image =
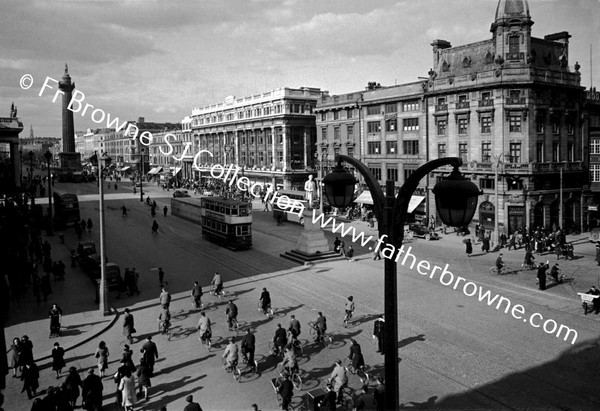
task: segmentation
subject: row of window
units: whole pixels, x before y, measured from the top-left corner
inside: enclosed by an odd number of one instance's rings
[[[389,103],[391,104],[386,104],[383,108],[379,105],[367,106],[367,115],[374,115],[394,113],[398,113],[398,105],[395,103]],[[417,111],[421,109],[420,100],[412,100],[410,101],[401,102],[402,111],[405,112]]]
[[[509,132],[522,132],[522,119],[521,115],[511,115],[508,120],[509,126]],[[482,116],[480,123],[480,131],[484,134],[491,133],[492,124],[492,120],[491,116]],[[457,122],[458,134],[467,134],[469,122],[467,117],[458,117]],[[437,119],[437,135],[442,136],[446,135],[447,125],[447,119]],[[556,122],[552,122],[552,134],[560,134],[560,123]],[[544,123],[538,122],[536,125],[536,133],[544,133],[545,130]],[[574,134],[575,128],[573,123],[567,123],[567,132],[570,136]]]
[[[402,154],[415,155],[419,154],[419,140],[407,140],[402,142],[403,152]],[[381,141],[371,141],[367,143],[367,154],[374,155],[380,154],[384,154],[381,150]],[[400,154],[398,151],[398,141],[386,141],[386,154]]]
[[[521,163],[521,148],[522,144],[519,142],[511,142],[509,145],[509,156],[503,160],[510,163]],[[481,162],[492,162],[492,142],[483,142],[481,146]],[[538,141],[536,145],[536,162],[546,162],[544,141]],[[458,155],[462,158],[464,162],[468,161],[468,142],[458,142]],[[558,141],[553,141],[552,146],[552,162],[556,162],[561,161],[560,145]],[[575,157],[574,142],[568,142],[567,146],[566,161],[575,161]],[[438,158],[447,157],[447,143],[438,143]],[[599,146],[600,149],[600,141]]]
[[[391,180],[395,182],[398,182],[399,173],[397,164],[386,164],[386,180]],[[368,164],[368,168],[375,178],[380,181],[382,180],[382,169],[381,165]],[[404,168],[403,171],[404,177],[404,181],[406,181],[414,171],[414,168]]]
[[[419,130],[419,118],[407,118],[402,120],[403,131],[408,132],[415,131]],[[367,124],[367,133],[372,134],[376,134],[381,132],[381,121],[368,121]],[[397,124],[399,120],[395,118],[393,119],[389,119],[385,121],[385,132],[396,132],[398,128]]]
[[[251,235],[251,225],[239,225],[233,226],[222,223],[203,217],[202,220],[202,228],[215,232],[223,233],[224,234],[228,234],[228,228],[231,234],[235,228],[235,235],[238,236]]]
[[[283,104],[276,104],[278,105],[251,108],[247,108],[236,112],[220,113],[213,113],[213,114],[201,117],[194,117],[192,121],[193,126],[216,123],[226,121],[233,121],[239,119],[267,116],[274,114],[280,114],[284,112],[284,108]],[[312,114],[312,106],[300,104],[286,104],[286,112],[292,114]]]

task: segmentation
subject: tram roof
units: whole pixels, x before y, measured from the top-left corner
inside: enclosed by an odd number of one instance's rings
[[[211,196],[209,197],[202,197],[202,201],[212,201],[229,205],[248,205],[248,201],[244,201],[215,196]]]

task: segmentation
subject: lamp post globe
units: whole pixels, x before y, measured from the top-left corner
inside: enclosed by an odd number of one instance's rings
[[[440,217],[443,223],[449,226],[459,227],[468,225],[472,219],[475,212],[478,200],[478,196],[482,193],[476,185],[462,176],[456,166],[449,177],[437,183],[432,191],[435,195],[436,207]]]
[[[344,168],[339,163],[331,173],[323,178],[323,182],[325,193],[330,205],[337,208],[343,208],[348,207],[354,198],[354,192],[356,181],[355,177],[351,174],[344,170]]]

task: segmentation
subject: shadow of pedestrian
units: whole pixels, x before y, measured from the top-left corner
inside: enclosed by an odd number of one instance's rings
[[[180,368],[183,368],[205,360],[209,358],[214,357],[217,355],[215,354],[209,354],[203,357],[197,358],[181,363],[179,363],[173,366],[161,369],[160,371],[160,375],[167,374]]]
[[[419,341],[425,341],[427,340],[423,337],[426,335],[422,334],[412,337],[406,338],[398,342],[398,348],[401,348],[409,345],[414,342]]]
[[[161,393],[165,394],[170,393],[177,389],[181,388],[186,385],[194,383],[208,376],[204,374],[192,379],[187,376],[172,382],[159,384],[154,387],[151,392],[152,399],[156,401],[145,403],[141,409],[148,410],[160,409],[162,407],[174,402],[179,399],[191,394],[196,394],[198,390],[202,389],[204,387],[195,387],[192,389],[169,395],[160,395]]]

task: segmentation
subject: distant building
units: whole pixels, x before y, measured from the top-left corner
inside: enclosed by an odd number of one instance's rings
[[[331,156],[354,143],[354,154],[365,163],[382,184],[389,179],[400,187],[414,170],[426,161],[442,157],[461,157],[464,163],[463,172],[484,191],[473,219],[493,231],[497,215],[500,230],[509,233],[524,227],[563,227],[568,231],[580,231],[588,219],[582,187],[588,180],[585,151],[588,136],[583,134],[581,120],[584,89],[580,84],[579,65],[569,63],[569,33],[561,32],[538,38],[531,36],[532,21],[527,0],[498,0],[490,39],[455,47],[445,40],[433,40],[433,65],[424,81],[388,87],[372,83],[365,90],[328,98],[317,106],[317,147]],[[428,201],[427,214],[435,215],[435,204],[431,191],[437,180],[451,170],[439,169],[421,182],[421,189]],[[343,138],[348,121],[347,110],[355,102],[358,107],[359,137]],[[343,101],[349,94],[353,101]],[[496,166],[499,178],[495,179]]]
[[[301,187],[309,174],[314,174],[314,158],[316,137],[314,109],[320,99],[327,93],[317,88],[302,87],[298,89],[288,88],[280,88],[260,94],[238,98],[229,95],[224,102],[193,109],[191,117],[191,134],[194,141],[194,153],[184,161],[190,165],[194,155],[201,150],[208,150],[213,156],[203,152],[198,158],[198,170],[194,169],[195,177],[209,178],[212,165],[217,164],[226,165],[233,164],[243,169],[243,175],[252,181],[273,184],[286,188]],[[186,128],[183,135],[189,136],[190,130]]]

